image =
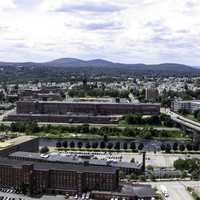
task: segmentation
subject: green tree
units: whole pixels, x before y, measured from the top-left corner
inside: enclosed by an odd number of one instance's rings
[[[109,142],[107,146],[108,149],[112,149],[113,147],[113,143]]]
[[[186,166],[185,167],[185,163],[186,165],[185,160],[181,159],[177,159],[179,160],[174,161],[174,168],[178,170],[185,170]]]
[[[140,181],[146,181],[146,179],[145,175],[141,175],[138,177]]]
[[[61,142],[59,140],[56,144],[56,147],[59,148],[62,146]]]
[[[178,143],[176,141],[173,145],[173,150],[176,151],[178,150]]]
[[[143,142],[142,144],[141,142],[138,146],[138,150],[141,150],[139,151],[143,150],[144,146]]]
[[[199,180],[200,175],[198,170],[194,170],[191,175],[191,178],[194,180]]]
[[[141,124],[142,122],[142,116],[138,114],[130,114],[125,117],[125,121],[129,124]]]
[[[70,144],[70,148],[74,148],[75,146],[75,145],[74,141],[71,141]]]
[[[125,151],[128,147],[128,145],[125,141],[123,144],[123,148]]]
[[[49,152],[49,148],[46,146],[45,146],[41,148],[40,151],[41,154],[45,154]]]
[[[68,147],[68,142],[66,141],[64,141],[62,145],[65,149],[66,148]]]
[[[119,178],[121,179],[125,178],[126,175],[124,171],[120,170],[119,171]]]
[[[106,145],[104,141],[103,140],[100,144],[100,148],[103,149],[107,146]]]
[[[130,147],[132,150],[132,151],[136,150],[136,146],[134,142],[133,141],[130,145]]]
[[[183,144],[182,143],[179,147],[180,152],[181,151],[184,151],[185,149],[185,145]]]
[[[181,178],[183,179],[187,177],[187,172],[185,170],[181,172]]]
[[[165,151],[166,153],[170,153],[171,151],[171,145],[168,143],[166,146]]]
[[[152,165],[147,165],[146,169],[147,167],[147,170],[153,171],[154,169]]]
[[[194,147],[190,144],[187,144],[186,147],[188,151],[191,151],[193,148]]]
[[[164,151],[165,151],[166,147],[165,144],[161,144],[161,150]]]

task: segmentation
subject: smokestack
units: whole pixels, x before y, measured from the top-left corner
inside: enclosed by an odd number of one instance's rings
[[[142,166],[142,171],[145,172],[145,168],[146,156],[146,152],[145,151],[141,152],[143,153]]]

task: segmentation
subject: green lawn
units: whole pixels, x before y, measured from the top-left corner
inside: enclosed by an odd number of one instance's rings
[[[68,139],[72,138],[76,139],[103,139],[103,137],[102,135],[87,133],[76,133],[78,134],[72,133],[55,133],[57,132],[49,133],[43,132],[39,132],[37,133],[32,133],[30,134],[36,136],[40,137],[57,138],[64,138]],[[178,131],[174,131],[172,132],[168,132],[168,136],[166,137],[152,137],[148,139],[155,139],[161,140],[159,139],[166,140],[189,140],[190,138],[184,135],[182,132]],[[108,138],[111,139],[128,139],[132,140],[137,139],[146,139],[141,136],[139,135],[135,137],[119,135],[108,135]],[[147,139],[149,138],[145,138]]]
[[[185,117],[196,122],[200,122],[191,114],[187,114],[189,115],[185,115]]]
[[[131,123],[131,125],[126,123],[123,119],[122,121],[119,122],[118,127],[133,128],[138,128],[136,127],[141,128],[160,128],[158,127],[163,128],[170,128],[162,125],[156,125],[142,124],[136,124],[132,125]]]

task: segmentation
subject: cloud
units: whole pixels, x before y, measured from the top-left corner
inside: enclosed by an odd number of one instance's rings
[[[38,6],[40,5],[38,4],[40,4],[42,0],[14,0],[14,4],[15,4],[17,8],[30,9],[32,9]]]
[[[115,30],[119,30],[123,28],[121,24],[117,24],[113,22],[104,22],[102,23],[90,23],[80,26],[83,28],[90,31],[106,30],[114,31]]]
[[[10,9],[14,9],[16,7],[14,2],[11,0],[7,0],[5,1],[0,1],[0,11],[9,11]]]
[[[176,0],[176,4],[173,0],[167,0],[163,1],[157,0],[77,0],[2,0],[0,3],[0,41],[1,49],[5,50],[0,52],[0,60],[20,61],[27,60],[43,61],[61,57],[75,57],[84,59],[103,58],[119,62],[133,63],[142,62],[146,63],[175,62],[196,65],[200,65],[199,57],[200,42],[199,38],[200,32],[200,0]]]
[[[56,1],[54,2],[52,2],[51,0],[48,2],[44,2],[43,7],[52,11],[63,12],[80,12],[99,13],[108,13],[117,12],[125,9],[126,7],[126,2],[123,6],[123,4],[116,3],[115,1],[110,1],[110,2],[103,0],[105,1],[99,0],[101,1],[93,0],[88,0],[82,1],[84,0],[71,1],[67,0],[65,1],[61,1],[57,3]]]
[[[108,4],[94,3],[81,3],[83,4],[78,4],[64,5],[57,9],[57,11],[62,12],[98,12],[96,13],[101,12],[99,13],[108,12],[116,12],[121,10],[124,8],[114,5],[115,4],[110,4],[106,3]]]

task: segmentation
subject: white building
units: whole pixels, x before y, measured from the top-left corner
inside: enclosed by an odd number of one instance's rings
[[[185,110],[191,113],[195,111],[196,110],[200,110],[200,100],[193,100],[189,101],[174,101],[172,104],[172,110],[176,112],[180,110]]]

